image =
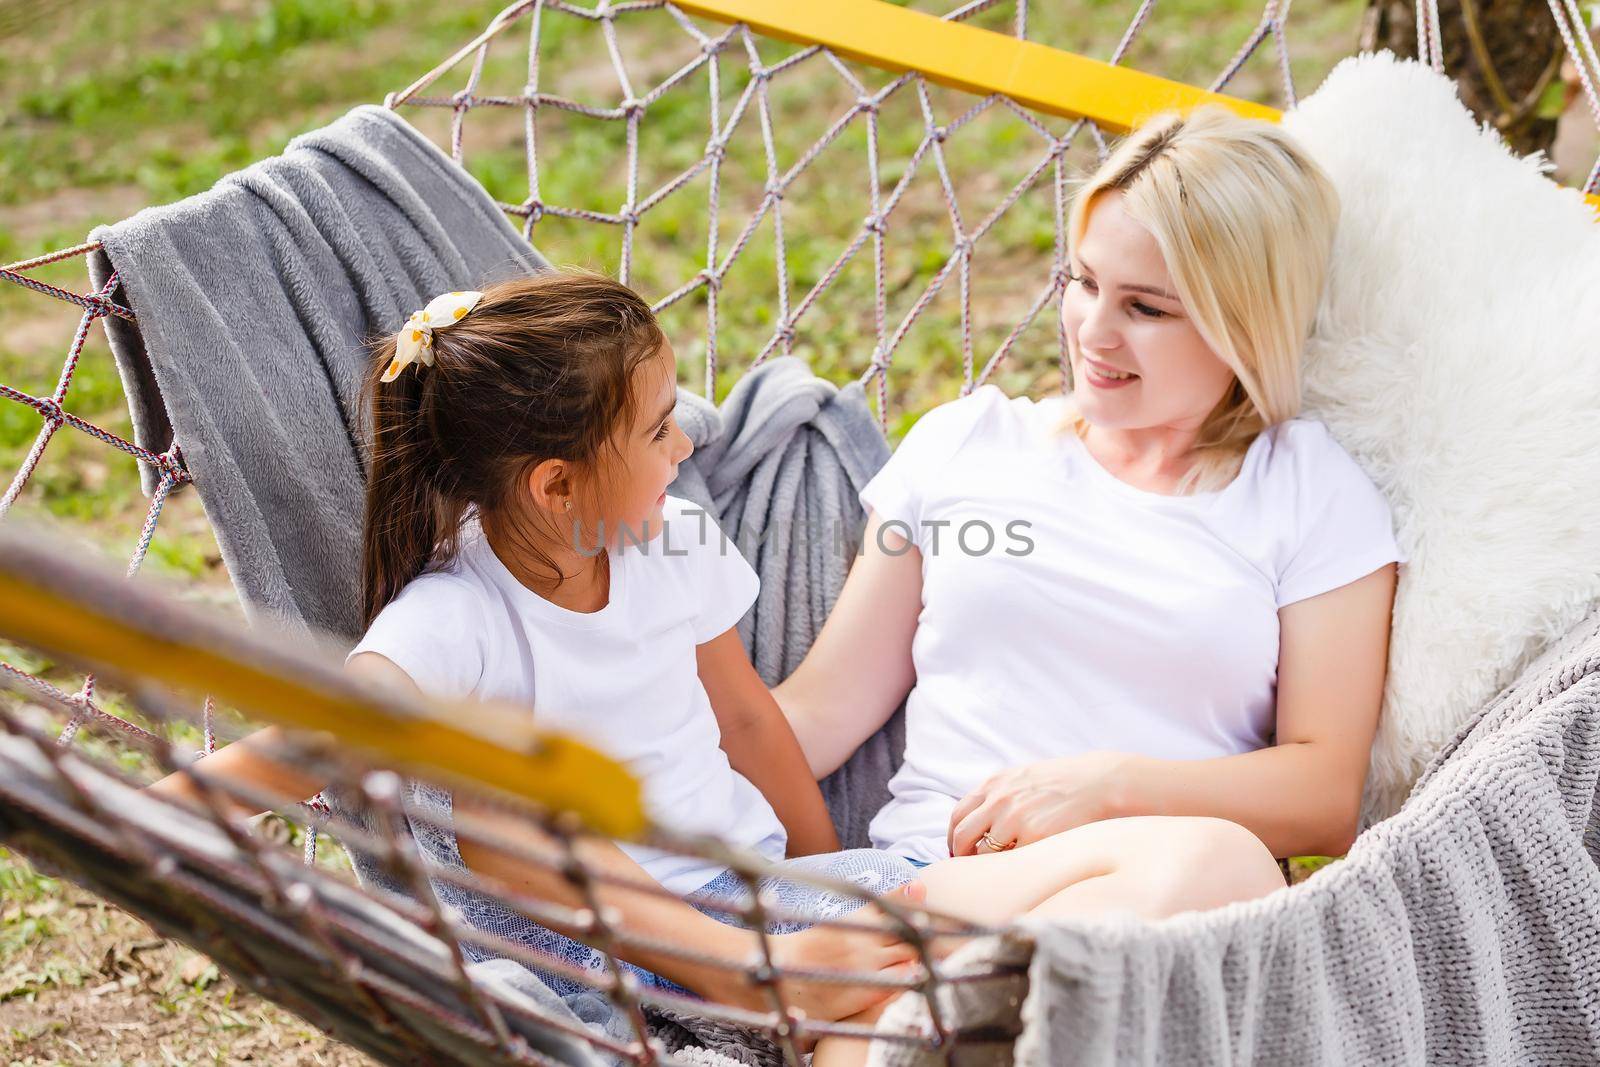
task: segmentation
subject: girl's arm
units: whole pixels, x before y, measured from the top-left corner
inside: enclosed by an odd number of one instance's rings
[[[205,773],[216,778],[251,785],[278,796],[305,799],[319,793],[326,783],[306,773],[295,765],[281,761],[292,749],[280,727],[273,726],[264,728],[223,747],[203,758]],[[179,769],[147,787],[147,792],[169,800],[186,801],[203,809],[210,805],[188,770]],[[228,798],[229,813],[248,817],[259,814],[249,806]]]
[[[212,777],[257,787],[280,797],[306,799],[319,793],[328,783],[306,773],[292,761],[293,749],[281,727],[269,726],[237,740],[204,757],[204,771]],[[409,675],[378,653],[366,652],[354,657],[346,668],[349,673],[381,688],[396,688],[410,696],[419,692]],[[203,807],[208,804],[188,771],[178,770],[147,787],[147,792],[169,799],[181,799]],[[258,814],[239,802],[231,802],[233,813],[246,816]]]
[[[751,664],[735,627],[696,647],[698,671],[718,721],[722,746],[733,768],[748,779],[764,794],[788,832],[788,856],[795,856],[838,851],[840,844],[825,803],[790,724]]]
[[[839,596],[822,629],[800,666],[771,692],[793,728],[815,778],[821,779],[838,768],[889,719],[916,681],[910,650],[922,604],[922,557],[919,549],[892,528],[884,529],[875,512],[869,512],[861,555],[855,560]]]

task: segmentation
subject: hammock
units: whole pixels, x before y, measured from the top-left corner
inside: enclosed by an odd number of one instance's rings
[[[942,21],[873,5],[627,4],[584,9],[559,2],[513,4],[477,38],[386,104],[415,110],[464,162],[468,117],[508,110],[523,115],[526,195],[501,204],[547,250],[581,226],[618,231],[622,279],[654,287],[669,328],[704,313],[704,394],[716,397],[738,291],[770,249],[769,333],[746,351],[750,366],[797,352],[830,364],[827,303],[851,270],[871,277],[872,319],[860,338],[880,423],[926,399],[892,374],[942,314],[958,339],[964,392],[1018,364],[1030,342],[1054,336],[1063,373],[1067,344],[1043,313],[1062,295],[1066,180],[1082,133],[1094,152],[1156,105],[1195,104],[1208,94],[1117,67],[1153,7],[1145,0],[1107,66],[961,25],[993,5],[970,3]],[[770,956],[749,973],[772,993],[771,1011],[753,1012],[632,988],[614,957],[609,975],[572,975],[605,995],[586,1016],[555,1000],[519,964],[559,972],[557,963],[498,942],[511,969],[469,963],[462,946],[487,939],[433,899],[403,821],[385,768],[521,794],[568,848],[547,861],[592,894],[595,884],[573,847],[584,832],[631,834],[641,827],[583,790],[528,789],[526,774],[485,775],[481,737],[438,752],[423,744],[385,745],[372,723],[428,721],[429,709],[381,707],[327,674],[326,666],[241,637],[200,640],[184,613],[11,543],[0,563],[5,634],[127,683],[136,711],[117,715],[90,673],[76,692],[8,663],[3,676],[36,703],[0,710],[10,741],[0,754],[0,836],[210,953],[244,982],[387,1062],[593,1062],[585,1056],[690,1062],[800,1061],[799,1040],[851,1029],[806,1021],[787,1009]],[[972,944],[926,971],[881,1023],[874,1053],[887,1063],[949,1058],[956,1048],[1033,1062],[1111,1062],[1162,1052],[1198,1062],[1296,1057],[1315,1047],[1340,1060],[1595,1058],[1600,1036],[1583,995],[1600,985],[1600,960],[1576,936],[1600,911],[1594,864],[1596,636],[1593,620],[1580,623],[1440,747],[1401,813],[1366,832],[1346,860],[1269,900],[1131,931],[1102,926],[968,931]],[[305,863],[291,864],[212,808],[189,816],[140,803],[104,756],[106,740],[138,746],[173,767],[168,735],[185,721],[208,752],[220,729],[215,703],[169,696],[203,691],[261,721],[280,721],[326,689],[356,755],[303,754],[388,817],[357,824],[283,796],[242,798],[292,813],[305,824]],[[0,503],[12,507],[58,429],[75,428],[138,460],[152,499],[128,572],[139,570],[169,494],[193,480],[179,442],[146,430],[128,442],[66,409],[73,374],[94,322],[137,328],[114,274],[83,294],[35,280],[30,271],[93,248],[85,245],[0,269],[0,275],[84,311],[56,389],[45,396],[0,385],[0,395],[38,411],[44,427]],[[547,194],[568,115],[620,128],[622,207],[561,204]],[[547,20],[589,21],[603,38],[621,98],[597,103],[545,91],[538,57]],[[1054,224],[1054,244],[1038,258],[1040,284],[993,322],[974,309],[1007,225],[1032,209]],[[867,201],[838,252],[819,257],[799,227],[820,222],[795,194],[806,181],[838,181],[832,164],[853,137],[867,165]],[[668,93],[707,89],[708,151],[645,191],[647,115]],[[705,196],[706,264],[694,276],[660,283],[637,250],[654,219],[697,189]],[[788,161],[774,132],[784,85],[821,66],[837,75],[842,110],[807,151]],[[1019,167],[976,210],[960,181],[960,130],[989,120],[1013,123],[1028,139]],[[649,90],[636,89],[618,42],[627,23],[666,18],[680,27],[693,53]],[[344,885],[314,863],[318,830],[383,861],[406,894]],[[931,202],[951,228],[919,291],[896,292],[905,253],[893,240]],[[1298,102],[1287,64],[1285,8],[1270,2],[1255,30],[1210,88],[1220,92],[1269,36],[1278,48],[1284,103]],[[579,927],[602,948],[620,943],[598,906],[575,912],[514,897],[506,902],[533,917]],[[1597,116],[1594,55],[1571,0],[1550,4]],[[501,93],[488,84],[510,27],[531,32],[527,84]],[[757,136],[766,167],[753,194],[736,186],[727,146]],[[653,828],[654,841],[730,863],[760,890],[761,863]],[[1419,4],[1419,51],[1442,70],[1436,10]],[[904,159],[895,159],[888,118],[899,107],[920,134]],[[103,619],[98,641],[38,625],[55,618]],[[546,740],[579,778],[607,764]],[[758,891],[744,920],[759,927],[780,917]],[[441,77],[468,64],[465,86],[450,95],[429,95]],[[1077,97],[1061,88],[1083,73],[1110,92]],[[772,61],[770,37],[811,43]],[[558,807],[585,815],[588,832],[549,813]],[[883,80],[853,61],[862,58],[900,72]],[[905,936],[924,945],[923,931],[903,914]],[[170,656],[174,633],[192,638],[181,657]],[[1016,38],[1026,37],[1027,5],[1017,5]],[[847,896],[853,888],[788,872]],[[710,31],[690,15],[734,22]],[[95,745],[69,745],[88,726]]]

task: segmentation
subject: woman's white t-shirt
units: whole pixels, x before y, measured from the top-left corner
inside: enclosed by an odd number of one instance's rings
[[[1069,409],[1069,398],[1010,398],[991,384],[919,418],[882,470],[860,491],[860,500],[922,551],[922,606],[912,647],[916,681],[907,701],[905,760],[889,784],[892,797],[869,825],[874,846],[930,862],[947,856],[948,820],[960,799],[1002,768],[1094,750],[1135,752],[1166,759],[1202,759],[1257,750],[1273,742],[1281,606],[1348,584],[1391,561],[1403,562],[1384,496],[1320,422],[1300,417],[1270,428],[1252,442],[1237,478],[1220,491],[1178,497],[1131,487],[1100,465],[1074,433],[1057,430]]]
[[[610,552],[610,600],[601,610],[587,614],[559,607],[523,586],[498,558],[474,523],[467,526],[456,561],[412,580],[380,613],[352,653],[376,652],[396,663],[423,691],[442,696],[500,700],[527,705],[540,725],[572,735],[625,762],[642,782],[646,805],[657,822],[681,831],[710,834],[778,861],[785,856],[786,831],[760,790],[732,768],[721,746],[718,723],[697,670],[696,647],[738,623],[756,598],[760,580],[710,514],[690,502],[668,495],[659,532]],[[723,869],[714,863],[630,843],[620,846],[666,888],[684,894],[702,887]]]

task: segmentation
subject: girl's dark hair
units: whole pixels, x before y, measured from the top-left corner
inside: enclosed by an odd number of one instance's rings
[[[432,335],[433,366],[409,366],[389,383],[379,381],[396,348],[393,335],[377,344],[363,384],[364,409],[370,421],[371,456],[362,539],[362,607],[365,626],[423,569],[453,559],[462,522],[470,507],[484,516],[501,513],[520,491],[526,471],[544,459],[562,459],[593,473],[615,427],[633,422],[632,373],[660,350],[665,338],[649,306],[633,290],[602,275],[571,271],[549,271],[488,285],[469,315]],[[559,579],[559,569],[531,543],[526,548]]]

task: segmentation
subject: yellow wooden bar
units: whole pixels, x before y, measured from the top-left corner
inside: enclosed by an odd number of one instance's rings
[[[842,56],[894,72],[916,70],[935,83],[980,95],[1003,94],[1038,112],[1072,118],[1086,117],[1110,132],[1122,134],[1138,126],[1149,116],[1165,109],[1188,110],[1203,103],[1219,103],[1244,116],[1277,122],[1282,118],[1278,109],[1177,82],[877,0],[674,0],[681,10],[727,23],[744,23],[763,35],[801,44],[821,44]],[[1600,195],[1586,194],[1591,207],[1600,212]]]
[[[196,698],[205,693],[255,719],[299,730],[329,733],[386,764],[487,785],[551,809],[574,812],[589,828],[616,837],[635,837],[647,827],[640,786],[625,766],[576,740],[537,728],[533,716],[521,710],[377,696],[325,662],[273,648],[257,636],[229,628],[128,582],[81,569],[9,535],[0,536],[0,635],[127,682],[153,683]]]
[[[1000,93],[1044,114],[1088,118],[1112,132],[1127,132],[1153,113],[1169,108],[1189,109],[1205,102],[1221,103],[1247,116],[1275,121],[1279,114],[1275,109],[1009,36],[875,0],[681,0],[675,5],[690,13],[730,23],[742,22],[763,35],[798,43],[824,45],[840,55],[895,72],[916,70],[938,84],[981,95]]]

